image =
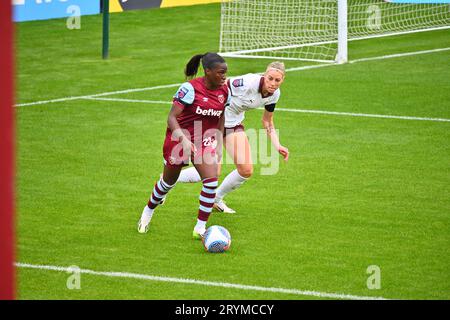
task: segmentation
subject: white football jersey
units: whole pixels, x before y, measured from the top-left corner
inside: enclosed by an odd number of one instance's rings
[[[242,123],[245,117],[245,111],[256,108],[276,104],[280,96],[280,91],[278,88],[272,95],[262,98],[261,90],[264,79],[261,75],[255,74],[247,74],[242,76],[230,78],[229,81],[229,87],[231,94],[231,101],[229,106],[225,110],[225,127],[228,128],[234,127]]]

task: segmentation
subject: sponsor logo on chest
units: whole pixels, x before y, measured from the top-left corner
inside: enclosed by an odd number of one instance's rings
[[[223,111],[221,110],[216,110],[209,108],[211,109],[203,109],[199,106],[197,106],[196,110],[196,114],[207,116],[215,116],[220,117]]]

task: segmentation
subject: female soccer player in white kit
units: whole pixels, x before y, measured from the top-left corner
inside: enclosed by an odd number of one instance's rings
[[[214,208],[219,211],[229,213],[235,213],[235,211],[227,206],[223,200],[224,197],[233,190],[239,188],[253,173],[253,162],[251,156],[251,151],[249,142],[242,123],[245,117],[245,112],[249,110],[264,106],[265,110],[262,119],[262,123],[275,148],[283,157],[286,162],[289,157],[289,152],[287,148],[281,145],[274,126],[273,117],[275,106],[280,96],[280,87],[284,80],[285,76],[285,68],[283,63],[279,62],[272,62],[268,66],[264,75],[252,74],[232,78],[228,80],[228,86],[232,95],[230,106],[225,109],[225,122],[224,143],[227,151],[233,160],[237,168],[227,175],[217,190],[215,199]],[[194,166],[181,171],[178,182],[195,182],[202,181]]]

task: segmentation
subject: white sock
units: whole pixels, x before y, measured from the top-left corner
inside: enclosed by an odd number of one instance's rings
[[[201,180],[201,178],[195,167],[191,167],[186,169],[181,170],[179,177],[177,181],[177,182],[186,183],[193,183],[200,182]]]
[[[144,225],[149,223],[151,221],[154,211],[154,209],[150,209],[147,204],[142,213],[141,217],[141,221]]]
[[[238,173],[237,169],[235,169],[227,175],[221,184],[218,188],[216,192],[216,201],[214,202],[220,202],[227,194],[236,189],[240,187],[240,186],[248,179],[243,177]]]
[[[206,228],[206,221],[205,221],[198,219],[197,218],[197,223],[195,227],[194,226],[194,230],[202,231],[203,232]]]

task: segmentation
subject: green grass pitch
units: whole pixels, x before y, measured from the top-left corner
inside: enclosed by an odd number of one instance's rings
[[[228,204],[239,212],[235,215],[212,214],[209,224],[221,224],[230,230],[233,240],[230,251],[224,254],[206,254],[200,242],[191,239],[191,232],[196,218],[200,185],[178,185],[169,195],[167,204],[157,209],[148,235],[137,234],[136,223],[162,168],[162,147],[169,105],[77,99],[45,104],[17,107],[17,262],[37,265],[72,266],[98,271],[121,272],[258,286],[398,299],[450,299],[450,170],[450,122],[358,117],[275,111],[275,121],[282,143],[291,150],[289,163],[280,163],[279,172],[273,176],[260,176],[261,164],[255,165],[255,175],[239,190],[227,198]],[[186,62],[194,54],[218,50],[220,5],[199,6],[129,12],[111,15],[111,59],[101,61],[101,16],[81,17],[81,30],[67,30],[64,19],[17,24],[17,104],[37,101],[181,83]],[[433,53],[288,72],[278,107],[283,108],[450,119],[450,50]],[[81,290],[69,290],[66,285],[69,273],[18,267],[18,293],[20,299],[309,299],[318,297],[136,279],[81,275]],[[450,30],[430,32],[349,43],[350,59],[355,59],[450,47]],[[176,87],[107,96],[122,99],[170,101]],[[228,59],[229,76],[262,71],[269,60]],[[367,267],[377,265],[381,271],[381,288],[373,290],[367,288]],[[247,113],[246,128],[260,128],[261,111]],[[306,64],[289,61],[288,69]],[[234,166],[226,164],[222,174],[230,172]]]

